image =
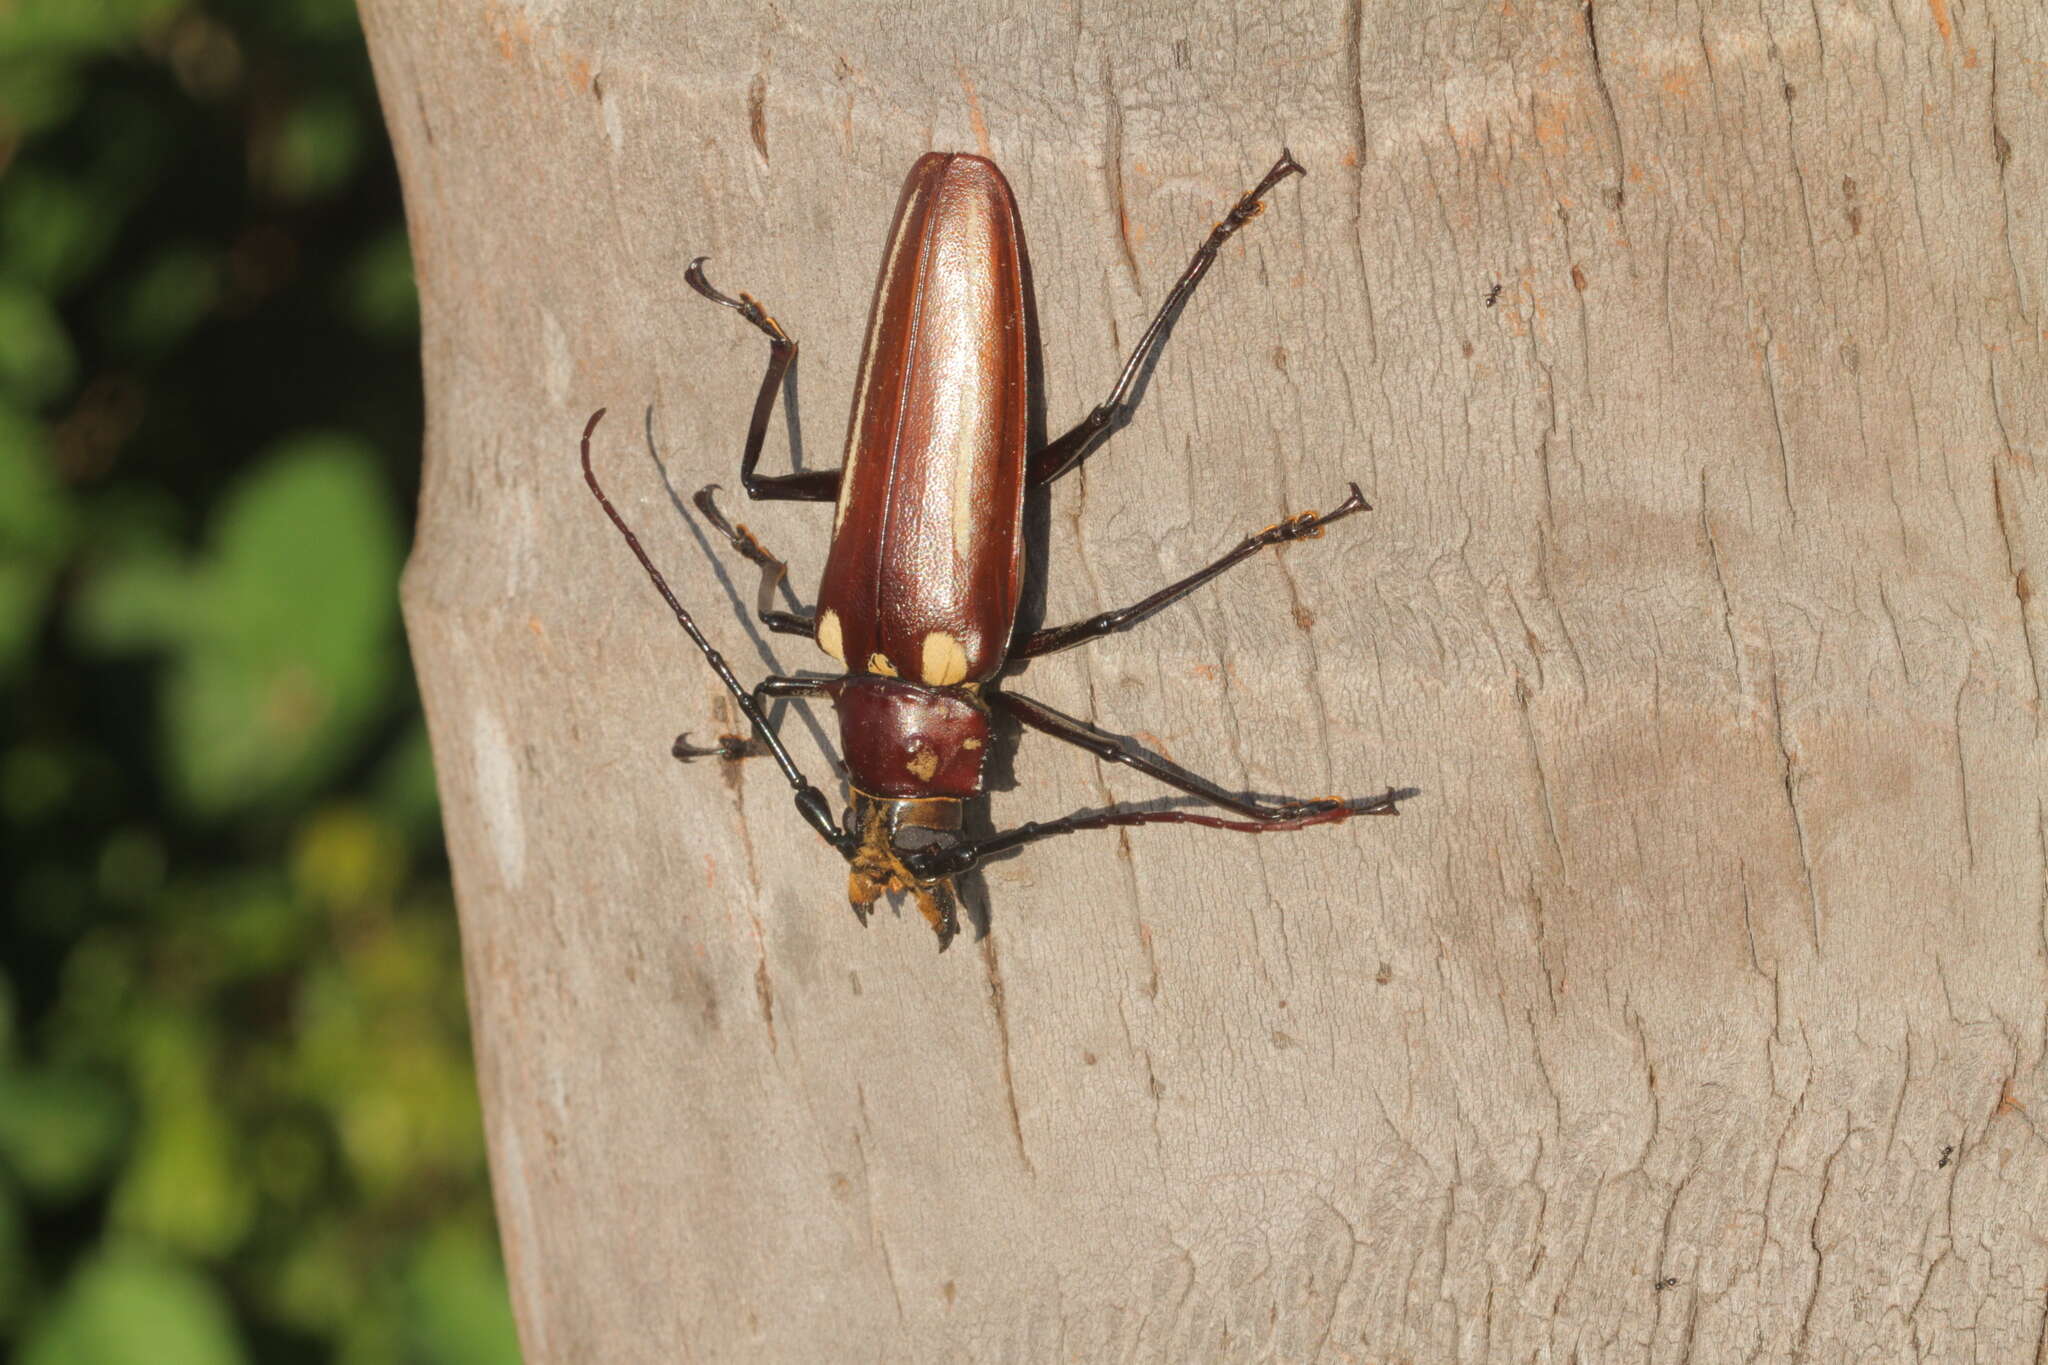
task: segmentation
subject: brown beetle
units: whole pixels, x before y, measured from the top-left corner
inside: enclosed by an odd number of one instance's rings
[[[1264,194],[1301,168],[1286,153],[1212,231],[1137,344],[1109,398],[1060,439],[1030,450],[1026,279],[1018,212],[1009,186],[993,162],[969,154],[927,153],[909,172],[889,235],[865,345],[843,469],[765,476],[755,472],[778,391],[798,346],[753,298],[719,293],[694,260],[685,277],[699,293],[738,312],[770,339],[771,352],[744,448],[740,479],[753,500],[836,501],[834,532],[814,615],[774,609],[785,568],[744,526],[732,526],[704,488],[693,502],[741,554],[762,569],[756,614],[771,631],[808,636],[847,670],[840,678],[768,677],[749,693],[681,606],[590,472],[590,439],[604,410],[591,416],[582,440],[583,475],[684,628],[737,700],[754,733],[702,749],[678,738],[677,758],[774,756],[806,820],[850,862],[849,899],[863,921],[880,895],[910,893],[946,947],[958,928],[952,880],[993,855],[1056,834],[1142,823],[1188,823],[1247,832],[1290,830],[1394,811],[1395,792],[1373,799],[1266,802],[1233,794],[1124,741],[994,683],[1005,666],[1134,625],[1266,546],[1309,537],[1368,505],[1356,485],[1332,513],[1302,512],[1246,539],[1220,559],[1128,608],[1015,638],[1025,556],[1021,528],[1025,492],[1071,469],[1131,414],[1139,381],[1222,244],[1261,209]],[[1236,819],[1177,810],[1087,812],[974,840],[962,835],[962,802],[982,794],[993,710],[1236,813]],[[824,695],[836,707],[852,804],[842,829],[821,792],[805,780],[763,712],[766,701]]]

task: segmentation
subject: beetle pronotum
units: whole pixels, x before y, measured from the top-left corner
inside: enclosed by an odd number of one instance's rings
[[[1266,801],[1233,794],[1125,741],[995,683],[1005,666],[1135,625],[1268,545],[1319,536],[1327,525],[1369,507],[1356,484],[1331,513],[1302,512],[1247,538],[1223,557],[1127,608],[1018,637],[1014,633],[1024,566],[1021,521],[1025,491],[1070,471],[1131,414],[1139,381],[1224,242],[1260,211],[1265,194],[1301,167],[1286,153],[1212,230],[1134,348],[1108,398],[1062,437],[1030,450],[1026,286],[1021,230],[1012,191],[992,161],[966,154],[928,153],[909,172],[889,235],[865,344],[843,468],[769,476],[755,472],[778,393],[798,346],[751,296],[728,297],[706,281],[700,256],[685,273],[696,292],[738,313],[770,339],[770,353],[741,458],[741,481],[750,499],[836,502],[834,529],[815,613],[774,609],[786,568],[743,526],[729,524],[705,487],[693,502],[741,555],[761,569],[756,615],[770,631],[810,637],[847,670],[839,678],[770,676],[748,691],[678,601],[591,472],[590,440],[605,410],[591,415],[580,446],[585,479],[686,632],[736,699],[753,732],[704,749],[677,738],[677,758],[772,756],[789,782],[803,818],[850,863],[849,899],[862,921],[882,894],[910,893],[946,947],[958,928],[952,880],[994,855],[1056,834],[1151,823],[1182,823],[1260,834],[1394,812],[1395,793],[1363,800]],[[1145,773],[1239,817],[1170,810],[1081,813],[976,839],[962,834],[962,802],[980,796],[995,710],[1029,727]],[[827,696],[837,711],[851,803],[844,828],[795,763],[762,709],[772,699]]]

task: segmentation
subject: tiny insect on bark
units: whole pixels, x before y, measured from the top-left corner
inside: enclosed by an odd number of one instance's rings
[[[1131,415],[1139,382],[1222,245],[1262,209],[1265,195],[1300,167],[1287,152],[1210,232],[1132,352],[1108,398],[1064,436],[1030,450],[1024,252],[1017,209],[1008,184],[992,162],[970,154],[928,153],[909,172],[889,235],[860,368],[843,468],[770,476],[756,472],[777,395],[798,346],[754,298],[721,294],[694,260],[685,279],[701,295],[736,312],[769,338],[770,352],[742,455],[740,479],[750,499],[836,502],[834,528],[815,612],[801,615],[774,607],[787,568],[745,527],[728,522],[705,487],[692,501],[737,552],[761,570],[756,616],[771,631],[809,637],[846,669],[839,678],[770,676],[749,691],[703,635],[595,479],[589,448],[604,409],[590,417],[580,446],[584,478],[681,625],[736,700],[753,733],[703,748],[677,738],[677,758],[772,756],[791,785],[800,814],[850,864],[849,899],[863,923],[881,895],[910,894],[946,947],[958,929],[953,880],[994,855],[1060,834],[1138,824],[1181,823],[1252,833],[1286,831],[1395,811],[1395,792],[1374,798],[1269,801],[1233,794],[1123,740],[995,683],[1005,667],[1135,625],[1267,546],[1308,538],[1368,506],[1357,485],[1331,513],[1301,512],[1246,538],[1217,561],[1123,609],[1019,636],[1015,628],[1025,560],[1021,526],[1025,492],[1069,472]],[[1128,765],[1238,817],[1174,810],[1085,812],[976,839],[963,834],[962,803],[981,795],[995,712],[1110,761]],[[791,757],[763,708],[779,698],[828,697],[837,711],[851,803],[843,826]]]

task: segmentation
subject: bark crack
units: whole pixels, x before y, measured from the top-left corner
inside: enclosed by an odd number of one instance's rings
[[[1518,674],[1514,683],[1514,696],[1520,719],[1523,735],[1535,776],[1550,843],[1561,872],[1569,866],[1562,847],[1557,819],[1541,754],[1529,712],[1530,693],[1525,679]]]
[[[1615,103],[1603,66],[1594,0],[1582,0],[1581,16],[1590,52],[1593,76],[1601,101],[1611,145],[1613,183],[1607,192],[1608,207],[1620,218],[1624,218],[1623,209],[1625,198],[1625,151]]]
[[[1710,562],[1723,607],[1722,624],[1730,651],[1732,667],[1738,692],[1745,688],[1741,655],[1733,629],[1733,610],[1718,545],[1708,518],[1707,469],[1702,465],[1700,477],[1700,528],[1708,549]]]
[[[1796,762],[1789,750],[1782,703],[1780,683],[1773,650],[1770,662],[1770,699],[1775,741],[1780,755],[1782,784],[1793,826],[1802,875],[1809,899],[1811,931],[1816,954],[1822,947],[1820,913],[1817,889],[1810,860],[1803,815],[1798,803],[1796,789]]]
[[[1005,994],[994,935],[982,938],[983,956],[989,984],[990,1001],[1000,1043],[1001,1071],[1010,1122],[1019,1158],[1026,1173],[1035,1176],[1035,1168],[1029,1154],[1021,1124],[1021,1113],[1015,1086],[1012,1057],[1011,1032],[1006,1009]]]

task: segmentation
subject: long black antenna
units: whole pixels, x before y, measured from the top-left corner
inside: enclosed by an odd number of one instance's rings
[[[682,605],[599,484],[591,467],[590,439],[607,409],[599,409],[590,417],[581,440],[581,464],[587,484],[683,628],[738,703],[740,709],[783,772],[793,789],[795,804],[808,823],[842,855],[850,854],[856,843],[853,837],[841,830],[831,814],[826,796],[805,778],[752,697]]]

